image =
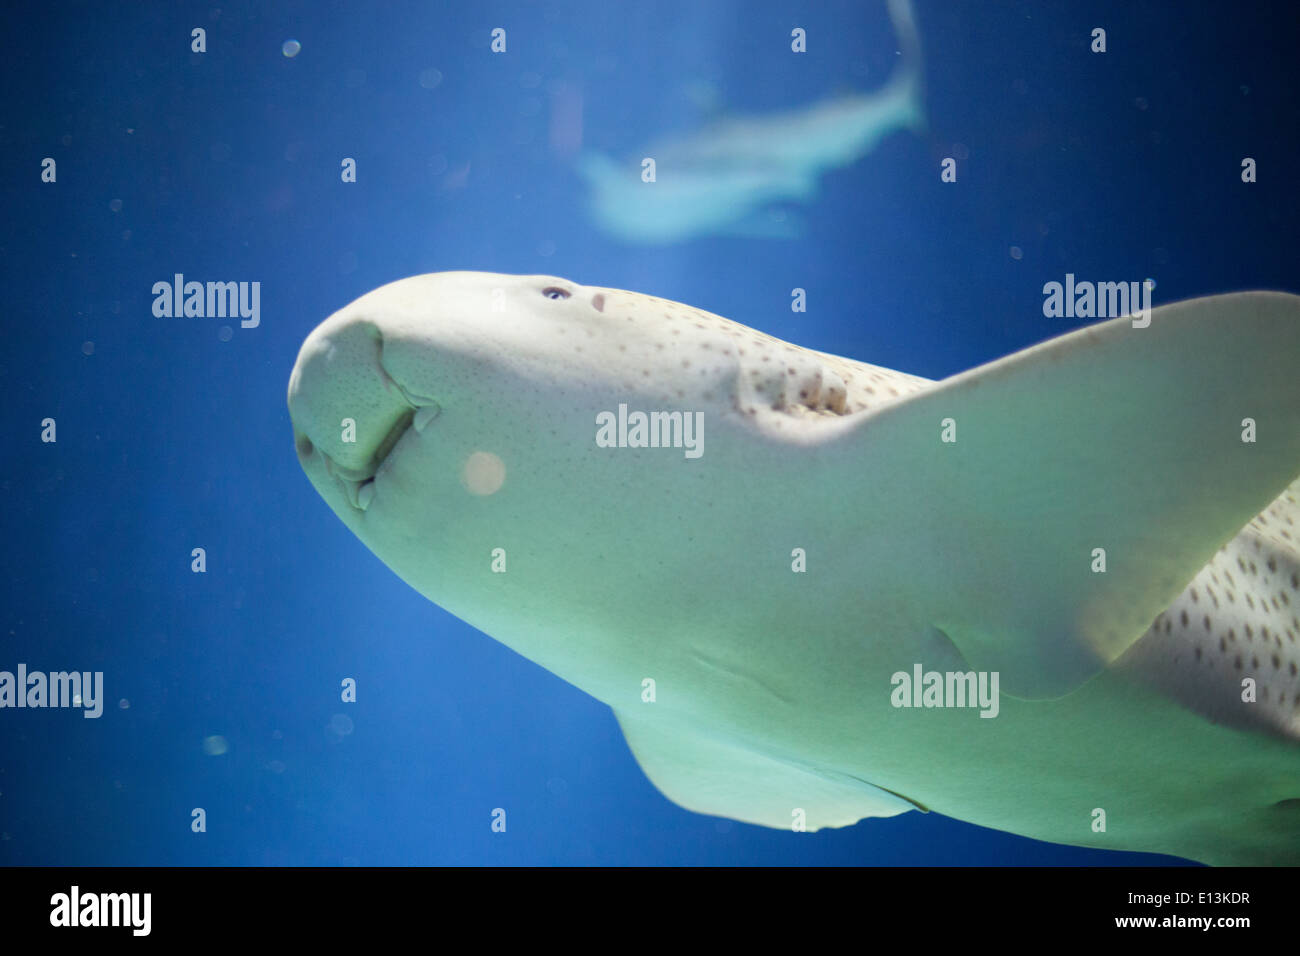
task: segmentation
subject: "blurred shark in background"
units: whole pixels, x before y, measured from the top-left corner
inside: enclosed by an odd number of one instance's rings
[[[737,235],[753,238],[797,238],[798,224],[781,214],[771,215],[766,207],[784,201],[809,201],[815,196],[818,178],[826,171],[850,165],[869,152],[892,131],[922,128],[920,47],[910,0],[888,0],[889,15],[897,33],[902,60],[892,79],[879,91],[836,96],[805,108],[767,115],[718,121],[685,138],[661,140],[642,154],[655,162],[655,181],[642,181],[642,159],[622,163],[600,152],[588,152],[579,157],[578,170],[589,186],[590,215],[599,228],[613,236],[634,243],[667,244],[705,235]]]

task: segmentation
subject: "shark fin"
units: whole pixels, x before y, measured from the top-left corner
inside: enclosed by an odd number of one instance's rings
[[[1125,653],[1211,559],[1300,474],[1300,296],[1250,291],[1191,300],[1154,309],[1143,329],[1130,316],[1078,330],[945,380],[881,409],[829,424],[836,438],[805,428],[802,439],[844,455],[832,468],[859,476],[859,508],[872,517],[871,540],[902,542],[893,564],[921,569],[893,585],[922,590],[934,625],[946,633],[975,669],[1000,672],[1003,691],[1017,697],[1041,698],[1065,695]]]
[[[810,831],[828,827],[848,826],[865,817],[887,817],[923,807],[901,795],[847,775],[804,768],[689,729],[648,705],[644,717],[629,711],[614,711],[630,747],[646,776],[671,801],[693,812],[727,817],[749,823],[788,830],[798,820]]]

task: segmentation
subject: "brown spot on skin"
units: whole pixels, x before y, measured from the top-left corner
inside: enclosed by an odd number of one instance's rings
[[[1206,630],[1209,631],[1211,630],[1211,622],[1208,615],[1203,618],[1203,623]]]
[[[1289,663],[1289,671],[1291,676],[1297,676],[1297,664],[1293,661]]]
[[[1202,658],[1202,648],[1198,646],[1195,649],[1195,657],[1199,662]]]
[[[1258,656],[1252,656],[1252,668],[1256,670],[1259,668]]]
[[[1190,588],[1190,595],[1192,602],[1198,602],[1198,594],[1196,588]]]
[[[1219,644],[1220,649],[1221,653],[1226,653],[1226,645],[1225,641],[1221,637]]]
[[[1185,610],[1180,613],[1181,624],[1184,629],[1188,626],[1189,619],[1186,611]]]
[[[1236,670],[1240,671],[1242,668],[1242,661],[1240,655],[1237,655],[1234,660],[1234,666]]]
[[[1253,631],[1250,625],[1248,623],[1244,628],[1247,640],[1253,640]]]
[[[1275,573],[1277,569],[1276,564],[1276,558],[1270,557],[1267,562],[1267,566],[1269,571]]]
[[[1274,669],[1280,669],[1280,660],[1279,656],[1275,654],[1271,658]]]

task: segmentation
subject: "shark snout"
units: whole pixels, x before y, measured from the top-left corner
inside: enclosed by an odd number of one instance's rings
[[[370,500],[366,487],[395,446],[413,425],[420,432],[438,415],[438,404],[408,393],[383,367],[383,335],[376,323],[363,319],[340,320],[335,318],[321,325],[305,340],[290,378],[288,401],[298,455],[305,468],[314,456],[320,456],[320,465],[341,484],[351,503],[364,509]]]

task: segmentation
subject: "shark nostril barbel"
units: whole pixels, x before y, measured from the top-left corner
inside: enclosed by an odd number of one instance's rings
[[[441,407],[436,404],[421,406],[416,412],[412,423],[417,433],[422,433],[427,426],[440,414]]]
[[[357,507],[361,510],[367,510],[374,498],[376,490],[374,481],[372,479],[361,484],[357,491]]]

